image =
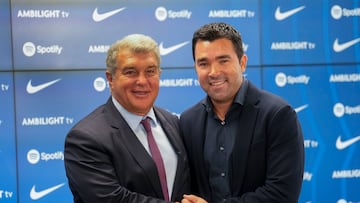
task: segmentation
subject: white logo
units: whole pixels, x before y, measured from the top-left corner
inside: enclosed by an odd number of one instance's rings
[[[333,7],[332,5],[331,12],[331,16],[335,19],[337,20],[341,18],[342,16],[342,8],[338,5],[334,5]]]
[[[173,52],[178,49],[184,46],[189,43],[188,41],[186,42],[184,42],[170,47],[166,48],[163,47],[163,42],[161,42],[159,46],[160,52],[161,56],[162,54],[163,56]]]
[[[64,160],[64,153],[61,151],[57,151],[52,153],[48,153],[42,152],[41,153],[37,150],[36,149],[32,149],[28,151],[27,155],[27,159],[29,163],[33,164],[37,164],[41,160],[46,162],[49,161]]]
[[[126,8],[127,7],[122,7],[124,8],[121,8],[114,10],[103,13],[98,13],[98,8],[94,8],[96,9],[93,11],[92,17],[95,22],[99,22],[104,20],[120,12]]]
[[[43,83],[39,85],[33,86],[32,84],[32,80],[29,80],[26,87],[26,91],[30,94],[33,94],[38,92],[52,85],[62,79],[57,79],[52,81],[44,83]]]
[[[55,125],[72,124],[73,122],[73,118],[69,117],[61,116],[49,116],[47,117],[24,117],[22,121],[22,126],[38,126]]]
[[[344,170],[334,170],[332,175],[332,179],[341,179],[350,178],[348,179],[360,178],[360,169],[346,169]],[[349,203],[356,203],[354,202],[350,202],[349,200]]]
[[[39,151],[35,149],[32,149],[28,151],[27,155],[27,159],[29,163],[34,164],[38,163],[40,159],[40,155]]]
[[[271,50],[311,50],[316,48],[316,43],[308,41],[283,41],[279,42],[272,42],[271,45]]]
[[[352,8],[354,9],[342,8],[341,6],[337,5],[333,5],[331,8],[331,16],[336,20],[338,20],[342,18],[343,17],[356,17],[360,16],[360,8]]]
[[[162,7],[157,7],[155,11],[155,18],[159,21],[164,21],[167,19],[177,19],[181,18],[186,19],[190,19],[192,14],[192,12],[188,10],[185,9],[176,11],[172,10],[167,10],[166,8]]]
[[[279,72],[275,77],[275,82],[277,86],[282,87],[283,87],[288,84],[292,85],[297,84],[305,84],[307,85],[309,83],[310,77],[306,75],[302,75],[296,76],[287,75],[281,72]]]
[[[341,140],[341,136],[338,136],[338,137],[336,141],[336,147],[338,150],[342,150],[350,146],[360,140],[360,136],[357,136],[352,138],[345,141],[343,141]]]
[[[88,51],[88,53],[106,53],[108,50],[110,46],[108,45],[90,45]]]
[[[348,202],[344,199],[340,199],[336,202],[339,203],[346,203]]]
[[[287,76],[283,73],[282,72],[278,73],[275,77],[275,83],[280,87],[284,87],[286,85],[287,81]]]
[[[31,42],[25,42],[23,46],[23,52],[25,56],[30,57],[34,56],[36,52],[37,53],[41,55],[48,54],[55,54],[60,55],[63,49],[64,48],[59,45],[42,46],[40,45],[35,46],[35,44]]]
[[[313,174],[309,172],[305,171],[303,175],[303,180],[306,181],[311,181],[312,177]]]
[[[342,117],[345,113],[345,106],[341,103],[336,103],[333,108],[333,112],[336,117]]]
[[[351,106],[345,105],[341,103],[336,103],[333,108],[333,112],[336,117],[341,117],[345,115],[345,114],[349,115],[356,114],[360,114],[360,105],[355,106]]]
[[[95,79],[93,83],[94,89],[99,92],[101,92],[105,90],[106,86],[106,82],[104,78],[100,77],[99,77]]]
[[[23,47],[23,51],[24,55],[28,57],[32,57],[36,52],[36,48],[34,43],[30,42],[25,42],[27,43],[24,43]]]
[[[155,16],[158,21],[162,21],[166,20],[167,16],[167,12],[166,8],[162,7],[158,7],[155,11]]]
[[[39,192],[35,190],[35,185],[33,185],[33,187],[31,189],[30,193],[30,197],[32,200],[36,200],[40,199],[54,191],[65,185],[65,183],[62,183],[46,189],[44,190],[39,191]]]
[[[341,74],[331,74],[329,78],[329,82],[333,83],[348,82],[360,82],[360,73],[351,73],[347,74],[343,73],[344,74],[339,73]]]
[[[295,14],[305,8],[305,6],[300,6],[300,7],[286,11],[287,12],[282,12],[280,11],[280,7],[277,7],[275,13],[275,19],[279,21],[285,20],[287,18]]]
[[[306,105],[303,105],[294,109],[296,113],[298,113],[307,108],[308,107],[307,103]]]
[[[255,12],[250,10],[240,9],[242,10],[231,9],[233,10],[225,10],[219,9],[221,10],[210,10],[208,16],[208,18],[247,18],[245,17],[251,18],[255,17]]]
[[[341,52],[350,47],[360,42],[360,38],[354,39],[350,41],[340,44],[339,45],[338,38],[336,38],[333,44],[333,50],[336,52]]]

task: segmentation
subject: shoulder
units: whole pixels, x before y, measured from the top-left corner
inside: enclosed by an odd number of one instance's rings
[[[179,120],[178,116],[174,113],[173,113],[166,109],[156,106],[154,106],[154,111],[158,119],[162,120],[166,120],[168,121],[172,120],[175,121]]]
[[[290,106],[288,102],[283,98],[271,92],[257,87],[250,82],[249,81],[249,85],[248,90],[246,96],[246,102],[251,103],[257,107],[260,108],[271,109],[282,108],[286,106]]]
[[[100,122],[98,121],[103,119],[101,118],[105,108],[105,105],[101,105],[88,114],[80,120],[77,123],[74,127],[76,127],[90,124]]]
[[[70,130],[68,133],[67,138],[71,137],[75,137],[79,138],[83,136],[89,138],[93,137],[95,139],[100,135],[105,134],[106,129],[109,129],[107,119],[105,115],[106,109],[106,105],[101,105],[95,109],[76,123]]]
[[[206,97],[200,101],[192,106],[184,110],[181,114],[181,118],[184,117],[191,116],[195,114],[196,115],[200,114],[201,112],[206,110],[205,108],[204,101],[206,98]]]
[[[176,117],[176,115],[168,110],[158,106],[154,106],[153,108],[155,113],[158,114],[162,114],[163,116],[170,117]]]

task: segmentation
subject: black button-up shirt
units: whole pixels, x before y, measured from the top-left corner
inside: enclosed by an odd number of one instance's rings
[[[230,171],[231,155],[236,136],[241,136],[241,132],[238,132],[239,121],[241,112],[243,108],[244,100],[248,86],[248,82],[245,78],[229,110],[225,116],[225,120],[220,120],[213,111],[213,107],[209,98],[204,103],[208,114],[206,122],[206,132],[204,155],[209,172],[209,181],[212,194],[212,199],[216,202],[221,202],[232,196],[232,193],[229,182],[232,171]]]

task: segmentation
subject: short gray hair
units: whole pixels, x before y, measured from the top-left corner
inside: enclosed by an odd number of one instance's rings
[[[134,53],[147,53],[152,52],[156,55],[159,66],[161,61],[160,56],[160,54],[158,45],[155,40],[148,36],[141,34],[132,34],[126,36],[120,40],[116,41],[109,49],[107,53],[106,63],[107,69],[111,74],[112,75],[114,75],[116,70],[118,61],[117,60],[118,53],[123,49],[125,49],[129,50]]]

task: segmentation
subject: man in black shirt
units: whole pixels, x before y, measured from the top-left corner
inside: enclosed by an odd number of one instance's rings
[[[213,203],[221,202],[282,203],[294,203],[298,201],[301,188],[304,166],[304,151],[302,131],[295,111],[287,102],[275,95],[257,88],[249,81],[242,76],[246,69],[247,57],[243,50],[241,37],[238,31],[230,25],[223,23],[212,23],[203,26],[194,33],[192,44],[193,57],[195,62],[195,67],[201,87],[208,94],[205,98],[182,114],[180,118],[180,125],[190,161],[193,195],[183,197],[182,203],[207,201]]]

